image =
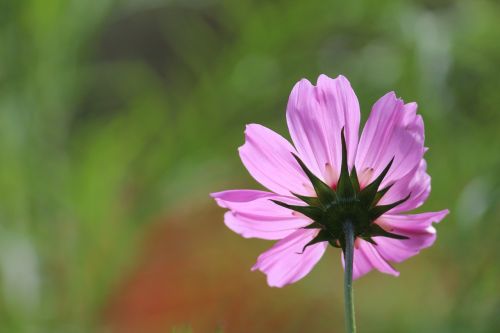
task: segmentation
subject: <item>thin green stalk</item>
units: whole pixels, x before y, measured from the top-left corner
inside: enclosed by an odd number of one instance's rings
[[[346,221],[343,226],[345,237],[345,248],[344,259],[345,263],[344,276],[344,295],[345,313],[346,333],[356,333],[355,315],[353,299],[353,290],[352,286],[353,272],[354,241],[354,230],[353,225],[351,221]]]

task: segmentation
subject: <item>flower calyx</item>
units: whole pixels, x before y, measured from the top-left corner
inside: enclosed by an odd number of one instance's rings
[[[378,205],[379,201],[392,185],[379,189],[382,182],[393,164],[394,157],[375,179],[361,190],[355,166],[349,171],[347,157],[347,148],[343,128],[341,133],[342,151],[342,162],[340,176],[335,189],[324,182],[311,172],[299,157],[294,154],[293,155],[313,186],[316,196],[304,196],[295,193],[291,193],[306,204],[305,206],[288,204],[275,200],[271,200],[276,204],[302,214],[314,221],[304,228],[309,229],[319,229],[318,235],[303,247],[303,252],[308,246],[322,242],[327,242],[334,247],[341,248],[345,251],[344,223],[349,223],[353,225],[355,239],[358,237],[376,245],[372,237],[380,236],[397,239],[408,239],[408,237],[391,233],[375,223],[376,219],[385,213],[409,199],[411,193],[403,199],[387,205]]]

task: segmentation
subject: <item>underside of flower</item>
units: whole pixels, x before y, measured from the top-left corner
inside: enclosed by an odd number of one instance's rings
[[[343,128],[341,133],[342,151],[342,161],[340,177],[334,189],[313,174],[299,157],[293,154],[302,169],[309,179],[316,193],[316,197],[305,196],[291,193],[308,205],[304,206],[287,204],[276,200],[271,200],[276,204],[302,214],[314,221],[304,228],[309,229],[319,229],[318,235],[304,246],[303,251],[309,246],[321,242],[327,242],[334,247],[342,248],[345,253],[345,243],[344,224],[349,223],[353,226],[355,239],[358,237],[376,245],[372,237],[386,237],[396,239],[408,239],[408,237],[392,233],[384,229],[375,223],[376,219],[390,210],[408,200],[410,194],[403,199],[387,205],[376,205],[393,184],[389,185],[384,188],[379,189],[381,183],[390,169],[394,159],[392,159],[378,177],[361,190],[355,166],[349,173],[346,142]]]
[[[273,287],[282,287],[305,277],[323,256],[329,244],[342,249],[342,259],[346,274],[356,279],[375,269],[397,277],[400,273],[390,264],[403,262],[433,244],[437,236],[433,224],[439,222],[449,213],[447,209],[435,212],[409,213],[426,202],[431,190],[431,179],[424,156],[426,150],[423,119],[417,112],[417,103],[406,103],[393,92],[387,93],[375,102],[360,135],[360,109],[358,99],[348,80],[343,75],[333,79],[320,74],[315,85],[305,79],[300,80],[292,89],[286,108],[286,121],[292,142],[270,129],[258,124],[247,124],[245,131],[245,142],[238,150],[242,161],[252,177],[267,190],[239,189],[211,193],[218,205],[228,210],[224,216],[224,222],[228,228],[246,238],[256,238],[278,241],[260,255],[252,269],[266,273],[268,284]]]

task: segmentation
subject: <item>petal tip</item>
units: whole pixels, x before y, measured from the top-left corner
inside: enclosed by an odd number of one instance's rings
[[[404,101],[402,98],[398,97],[395,91],[389,91],[388,93],[383,96],[383,97],[391,99],[397,104],[399,108],[403,108],[405,104],[404,105]]]
[[[390,97],[396,99],[397,99],[397,95],[396,95],[395,91],[390,91],[384,96]]]
[[[306,78],[301,78],[294,86],[292,89],[292,94],[294,90],[303,88],[304,86],[307,87],[311,87],[313,86],[311,82]]]
[[[393,271],[389,273],[388,274],[395,277],[399,277],[400,276],[400,272],[396,270],[393,268]]]
[[[209,197],[214,198],[212,199],[217,199],[221,194],[224,191],[217,191],[219,192],[215,192],[209,193]]]
[[[440,211],[434,216],[433,222],[432,220],[433,223],[437,223],[439,222],[450,213],[449,209],[445,209]]]
[[[405,107],[410,108],[408,109],[415,110],[415,112],[418,108],[418,103],[416,102],[410,102],[406,103]]]
[[[250,131],[259,126],[260,126],[260,125],[253,123],[249,123],[251,124],[247,124],[246,123],[245,128],[244,132],[246,136],[248,133],[248,131]]]
[[[323,73],[319,75],[317,79],[317,85],[318,85],[323,81],[334,80],[334,79],[325,74],[324,75]]]
[[[218,206],[222,208],[228,209],[228,207],[222,199],[217,197],[212,197],[215,201]]]
[[[343,83],[348,85],[351,86],[350,82],[348,78],[341,74],[339,75],[338,75],[336,79]]]
[[[319,86],[323,84],[331,83],[335,83],[335,82],[339,83],[343,85],[351,86],[349,80],[345,76],[341,74],[334,78],[327,76],[329,75],[324,74],[320,74],[318,77],[317,82],[317,86]]]

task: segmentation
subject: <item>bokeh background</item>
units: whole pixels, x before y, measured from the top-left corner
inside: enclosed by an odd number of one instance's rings
[[[364,120],[376,99],[391,89],[407,101],[417,101],[426,123],[427,157],[434,188],[425,210],[451,209],[451,214],[439,225],[436,245],[397,267],[402,273],[398,279],[375,272],[354,283],[359,332],[500,332],[500,107],[500,2],[481,0],[374,1],[124,0],[23,0],[1,0],[0,5],[0,332],[300,332],[343,332],[342,273],[338,251],[332,248],[307,278],[283,289],[268,288],[263,275],[249,270],[255,259],[271,242],[244,239],[224,228],[222,211],[208,196],[209,192],[226,189],[258,187],[242,167],[235,149],[243,143],[244,124],[261,123],[287,136],[283,112],[293,84],[304,76],[314,81],[321,72],[333,77],[342,73],[349,78],[360,100]]]

